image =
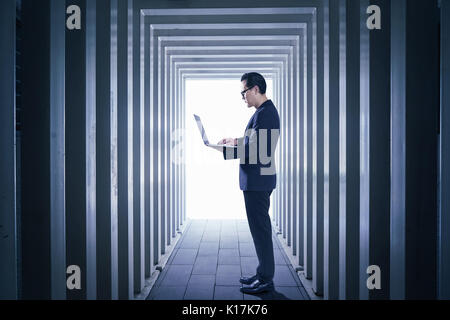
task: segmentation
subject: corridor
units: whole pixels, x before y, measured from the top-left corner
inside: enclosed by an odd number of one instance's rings
[[[274,300],[305,300],[309,297],[288,259],[280,246],[278,239],[273,232],[273,242],[275,262],[275,274],[274,279],[275,291],[254,295],[241,293],[239,280],[240,276],[251,276],[255,274],[258,263],[247,220],[191,220],[182,236],[175,247],[166,265],[154,285],[147,299],[180,300]]]
[[[0,299],[23,300],[267,299],[380,300],[450,299],[450,89],[450,0],[0,0]],[[220,162],[214,165],[198,152],[193,153],[206,180],[196,179],[200,186],[191,184],[194,169],[188,160],[189,140],[208,152],[195,125],[191,84],[199,79],[206,82],[227,80],[237,84],[234,89],[201,87],[194,97],[208,106],[200,112],[212,143],[224,137],[243,138],[246,122],[235,115],[244,110],[250,120],[256,110],[245,105],[240,79],[244,73],[258,72],[271,83],[270,98],[279,116],[279,140],[273,155],[277,181],[270,204],[276,264],[274,295],[251,296],[239,293],[239,276],[252,274],[257,263],[246,221],[210,220],[209,212],[222,203],[206,204],[212,194],[244,207],[239,180],[240,160],[225,161],[220,153],[213,151]],[[216,172],[226,173],[233,171],[237,178],[227,185]],[[189,202],[205,205],[203,210],[190,210]],[[223,204],[222,213],[239,213]],[[199,213],[204,220],[190,220],[193,212]],[[220,106],[229,96],[237,101]]]

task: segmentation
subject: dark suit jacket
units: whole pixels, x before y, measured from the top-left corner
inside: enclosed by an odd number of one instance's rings
[[[268,191],[273,190],[276,186],[276,176],[274,158],[276,146],[278,141],[280,125],[279,115],[277,110],[271,100],[267,100],[257,109],[249,121],[246,128],[244,137],[238,139],[238,148],[223,147],[223,155],[225,160],[236,159],[240,159],[239,177],[240,189],[244,191]],[[259,129],[268,129],[261,131]]]

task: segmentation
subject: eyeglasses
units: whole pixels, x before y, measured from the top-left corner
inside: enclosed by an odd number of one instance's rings
[[[241,95],[244,100],[245,97],[245,93],[249,90],[253,88],[254,86],[251,87],[241,92]]]

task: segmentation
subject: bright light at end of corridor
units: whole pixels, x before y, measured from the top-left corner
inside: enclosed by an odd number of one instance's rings
[[[240,94],[241,88],[240,77],[235,80],[217,80],[207,79],[186,81],[186,148],[185,152],[186,158],[186,207],[187,217],[191,219],[246,219],[246,214],[243,194],[239,187],[239,160],[224,160],[222,153],[204,145],[192,114],[200,115],[209,142],[215,144],[222,138],[234,138],[243,136],[248,122],[255,111],[254,107],[248,108]],[[267,97],[272,100],[272,83],[271,79],[266,79],[267,85]]]

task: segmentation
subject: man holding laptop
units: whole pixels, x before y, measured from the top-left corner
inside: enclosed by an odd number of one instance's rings
[[[217,145],[213,146],[216,150],[222,151],[225,160],[234,159],[240,159],[239,179],[240,187],[243,191],[247,216],[259,263],[255,275],[251,277],[241,277],[240,282],[248,286],[241,287],[241,292],[248,293],[259,293],[274,290],[273,278],[275,269],[271,223],[268,211],[270,206],[270,196],[276,185],[276,175],[274,161],[275,150],[279,135],[280,123],[278,112],[271,100],[266,97],[266,81],[260,73],[245,73],[241,78],[242,92],[242,98],[247,104],[248,109],[254,106],[256,110],[247,125],[244,138],[226,138],[219,141]]]

